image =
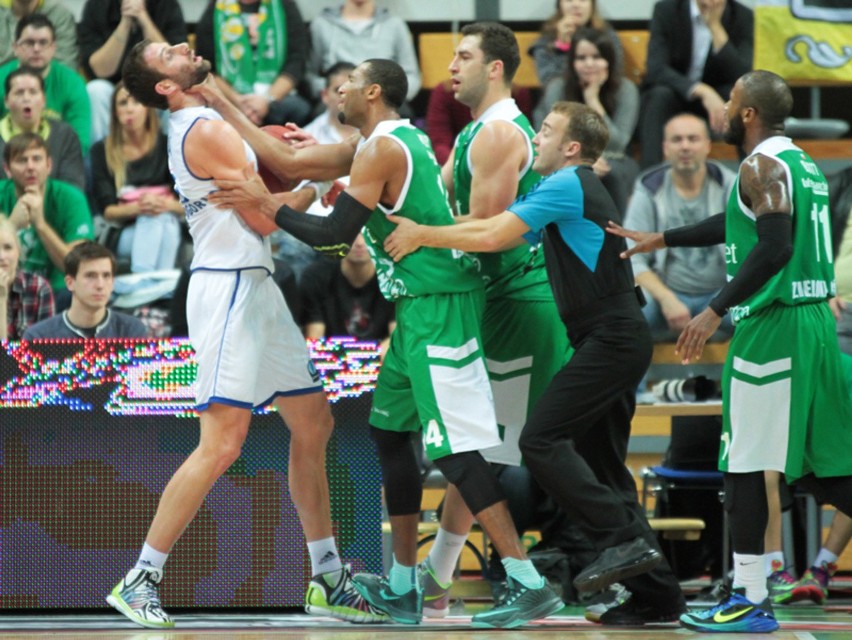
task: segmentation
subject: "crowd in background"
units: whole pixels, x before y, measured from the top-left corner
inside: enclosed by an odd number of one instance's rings
[[[451,75],[418,101],[422,78],[410,28],[400,17],[371,0],[347,0],[327,6],[307,25],[294,0],[210,0],[197,23],[189,28],[177,0],[86,0],[79,24],[60,0],[5,0],[0,6],[0,78],[6,92],[0,111],[0,145],[7,179],[0,181],[0,209],[12,224],[7,234],[17,235],[19,259],[0,293],[8,298],[6,337],[19,340],[27,326],[43,317],[50,305],[33,303],[48,287],[56,313],[72,304],[62,261],[75,244],[92,239],[108,247],[117,257],[113,303],[143,318],[152,335],[186,335],[181,294],[192,249],[167,164],[164,126],[169,114],[141,106],[120,83],[121,64],[130,47],[143,39],[176,43],[186,41],[192,31],[197,53],[212,62],[218,83],[230,100],[258,125],[294,123],[305,127],[320,143],[339,141],[353,132],[337,120],[336,92],[354,63],[379,56],[396,60],[405,71],[409,87],[403,113],[428,132],[440,164],[450,156],[456,134],[471,120],[470,111],[454,97]],[[624,53],[615,29],[601,17],[595,0],[559,0],[528,53],[534,61],[541,89],[515,87],[512,96],[537,129],[554,102],[565,99],[584,103],[603,116],[609,130],[609,144],[593,168],[612,196],[620,216],[649,230],[718,213],[732,186],[730,171],[708,159],[710,141],[721,131],[725,103],[734,80],[751,67],[754,28],[752,11],[734,0],[660,0],[652,10],[646,76],[640,87],[624,75]],[[385,340],[393,326],[393,314],[381,305],[374,269],[367,259],[355,278],[350,261],[337,266],[324,263],[306,246],[281,231],[273,237],[278,263],[277,279],[308,338],[339,331],[366,339]],[[683,326],[697,305],[720,288],[723,263],[714,252],[679,250],[657,258],[658,264],[634,262],[634,269],[651,303],[647,316],[660,335]],[[689,134],[668,134],[674,116],[691,126]],[[39,136],[46,148],[27,138],[21,135]]]

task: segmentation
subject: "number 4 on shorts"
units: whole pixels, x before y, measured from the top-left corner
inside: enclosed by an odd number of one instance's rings
[[[436,420],[433,419],[428,422],[425,437],[424,444],[437,448],[442,448],[444,440],[444,435],[443,435],[439,425]]]

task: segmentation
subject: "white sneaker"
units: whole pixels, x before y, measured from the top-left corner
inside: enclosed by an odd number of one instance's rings
[[[174,628],[174,622],[171,618],[163,609],[159,600],[158,585],[162,578],[162,573],[158,570],[132,569],[116,586],[105,599],[109,604],[132,621],[142,626],[150,628]]]

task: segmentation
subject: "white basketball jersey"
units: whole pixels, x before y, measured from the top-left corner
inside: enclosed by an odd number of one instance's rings
[[[260,267],[267,269],[271,273],[274,269],[269,240],[251,230],[234,210],[218,208],[207,203],[207,195],[215,190],[212,178],[201,178],[193,174],[187,166],[184,151],[185,138],[192,127],[200,119],[223,120],[217,112],[204,106],[181,109],[171,113],[169,118],[168,155],[169,167],[184,210],[194,246],[194,252],[191,269],[204,269],[227,270]],[[256,155],[249,145],[243,142],[247,158],[256,166]]]

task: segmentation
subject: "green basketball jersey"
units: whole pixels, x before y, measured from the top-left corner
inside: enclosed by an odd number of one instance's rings
[[[390,214],[408,218],[421,225],[440,226],[454,224],[447,192],[440,175],[440,169],[427,136],[404,119],[380,122],[365,144],[378,137],[385,136],[397,141],[404,151],[407,159],[407,177],[398,201],[392,211],[380,205],[372,213],[364,229],[364,235],[369,252],[376,266],[380,290],[388,300],[434,294],[474,291],[482,286],[472,257],[462,251],[422,247],[396,264],[382,247],[386,238],[397,226],[386,218]]]
[[[543,300],[552,299],[552,293],[545,274],[543,250],[525,244],[518,247],[497,253],[478,253],[481,274],[486,286],[486,298],[507,297],[518,299]],[[518,127],[528,139],[528,161],[520,178],[517,197],[526,193],[542,179],[532,168],[533,156],[532,138],[535,134],[527,119],[510,98],[494,104],[482,116],[465,127],[456,138],[453,168],[456,209],[460,216],[470,213],[470,202],[472,178],[471,163],[469,155],[472,141],[486,123],[496,120],[508,121]]]
[[[813,160],[787,138],[778,136],[762,142],[754,151],[778,159],[786,168],[789,188],[792,194],[793,254],[789,262],[754,294],[729,311],[734,323],[773,304],[797,305],[823,301],[835,295],[835,284],[827,181]],[[757,243],[756,219],[753,213],[739,198],[739,175],[730,196],[726,213],[726,243],[725,247],[728,278],[736,276],[740,266]]]

